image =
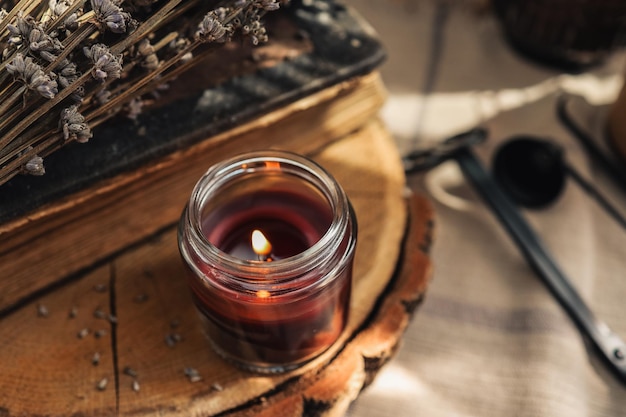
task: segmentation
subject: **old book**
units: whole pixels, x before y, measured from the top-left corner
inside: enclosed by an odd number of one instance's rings
[[[42,178],[17,177],[0,188],[0,312],[5,312],[52,286],[71,279],[86,268],[94,268],[125,248],[176,222],[195,182],[212,163],[241,152],[265,148],[277,148],[310,154],[356,130],[375,117],[385,98],[384,89],[375,68],[384,58],[383,49],[367,25],[352,11],[332,2],[317,2],[308,6],[298,5],[272,22],[274,43],[254,52],[255,60],[242,59],[246,51],[230,51],[232,62],[242,64],[226,79],[205,81],[206,66],[199,65],[195,72],[179,80],[163,98],[134,121],[117,119],[99,127],[92,144],[67,147],[49,157],[46,166],[48,173]],[[211,73],[224,73],[216,70],[229,66],[221,61]]]

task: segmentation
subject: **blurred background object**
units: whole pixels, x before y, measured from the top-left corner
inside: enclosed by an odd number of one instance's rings
[[[500,20],[503,30],[511,44],[525,55],[544,63],[570,70],[580,70],[601,62],[612,52],[626,43],[626,3],[622,0],[493,0],[494,9]]]
[[[522,417],[615,417],[624,415],[626,403],[623,386],[604,371],[562,309],[529,268],[488,209],[479,200],[454,163],[444,163],[425,176],[411,175],[407,181],[412,190],[427,191],[435,206],[436,237],[431,254],[434,266],[434,279],[405,336],[397,355],[355,402],[348,415],[352,417],[436,417],[463,416],[499,417],[507,415]],[[556,105],[560,97],[570,96],[575,120],[604,144],[608,109],[616,100],[623,82],[626,55],[618,41],[594,64],[577,73],[533,59],[513,48],[492,0],[346,0],[378,31],[389,54],[381,72],[390,95],[381,113],[404,155],[479,125],[489,128],[490,138],[476,151],[488,163],[501,142],[518,134],[553,138],[567,153],[568,161],[624,211],[626,197],[557,118]],[[624,314],[626,233],[571,180],[553,206],[523,213],[538,231],[587,303],[622,337],[626,337]],[[580,1],[561,2],[561,12],[566,16]],[[626,109],[615,112],[615,120],[626,119]]]
[[[614,150],[622,162],[626,161],[626,84],[624,84],[618,97],[612,105],[608,118],[608,136]]]

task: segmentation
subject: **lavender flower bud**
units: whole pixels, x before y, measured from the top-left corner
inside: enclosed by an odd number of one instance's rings
[[[84,121],[84,117],[79,113],[76,104],[62,110],[60,120],[60,124],[64,137],[65,141],[74,140],[80,143],[85,143],[92,137],[92,133],[88,125]]]
[[[48,62],[53,62],[56,60],[57,56],[47,51],[40,51],[39,54],[41,58]]]
[[[154,70],[159,67],[159,62],[158,57],[153,47],[148,39],[144,39],[140,41],[137,47],[137,53],[143,58],[141,64],[145,68],[149,70]]]
[[[78,17],[76,13],[72,13],[63,23],[64,27],[69,30],[74,30],[78,28]]]
[[[96,20],[103,26],[105,26],[114,33],[126,33],[126,24],[132,19],[129,13],[125,12],[111,0],[91,0],[91,5],[95,15]]]
[[[256,2],[256,6],[264,10],[269,11],[274,11],[279,9],[280,7],[280,3],[276,0],[260,0]]]
[[[33,78],[32,82],[29,84],[29,88],[36,90],[43,97],[48,99],[52,99],[58,92],[58,85],[56,81],[52,79],[47,75],[42,72],[37,77]]]
[[[96,80],[105,81],[108,78],[120,78],[122,70],[122,55],[115,56],[111,54],[107,46],[102,44],[96,44],[90,48],[84,47],[83,50],[85,55],[92,60],[94,67],[92,74]]]
[[[221,16],[223,16],[223,7],[218,9],[214,10],[207,13],[199,25],[195,35],[196,39],[200,40],[203,42],[226,42],[226,36],[229,30],[222,22]]]
[[[72,0],[48,0],[48,7],[51,13],[55,18],[60,16],[70,7],[73,2]],[[78,25],[77,21],[78,17],[76,13],[71,13],[62,24],[67,29],[72,30],[76,29]]]
[[[66,11],[69,6],[65,1],[61,0],[57,1],[58,0],[49,0],[48,3],[48,7],[50,11],[51,11],[53,15],[58,16],[62,14]]]
[[[77,67],[75,63],[70,62],[67,60],[63,60],[62,65],[62,67],[59,72],[62,76],[69,78],[70,77],[76,77],[78,76]]]
[[[7,26],[7,30],[14,36],[21,36],[21,34],[19,30],[16,26],[12,24],[8,24]]]
[[[33,25],[28,35],[28,47],[33,52],[38,52],[43,59],[49,62],[54,61],[55,57],[60,54],[63,47],[62,43],[57,39],[46,33],[42,26]]]
[[[18,53],[14,59],[8,64],[6,66],[7,71],[16,77],[24,77],[26,72],[26,67],[27,63],[32,63],[32,59],[28,57],[25,59],[23,54]]]
[[[15,24],[11,24],[7,25],[7,29],[12,36],[9,38],[8,43],[10,45],[21,45],[24,41],[29,39],[30,33],[32,29],[36,26],[35,20],[30,16],[28,16],[25,19],[20,11],[15,19]]]
[[[20,167],[20,172],[24,174],[36,175],[39,176],[45,174],[45,169],[43,163],[43,158],[35,154],[36,155],[31,156],[29,160],[24,164]],[[29,152],[33,150],[33,146],[28,146],[28,147],[18,152],[16,156],[20,157]]]
[[[6,67],[7,71],[13,75],[17,79],[25,83],[28,88],[32,90],[36,90],[42,96],[49,99],[53,98],[58,92],[57,83],[51,76],[44,73],[40,66],[33,61],[30,57],[25,57],[19,52],[14,59]]]
[[[107,90],[99,90],[95,95],[96,100],[101,104],[103,104],[107,103],[110,99],[111,95],[111,91]]]
[[[58,84],[63,88],[66,88],[77,79],[79,75],[77,71],[77,67],[75,63],[73,63],[66,59],[63,59],[60,64],[56,68],[56,72]]]
[[[28,38],[30,31],[30,25],[20,16],[16,17],[15,25],[11,24],[7,25],[7,29],[11,35],[8,40],[8,45],[18,46],[22,44],[24,40]]]
[[[108,16],[105,20],[106,25],[112,32],[117,33],[122,33],[126,32],[126,24],[124,16],[120,14],[115,14]]]
[[[133,120],[136,120],[139,115],[140,115],[142,111],[143,105],[144,104],[142,100],[138,98],[134,98],[129,102],[128,102],[126,106],[127,110],[127,117]]]
[[[43,158],[36,155],[30,159],[23,167],[23,172],[32,175],[41,176],[45,174],[45,168],[43,164]]]
[[[31,50],[38,50],[39,42],[44,42],[46,41],[44,32],[37,28],[33,28],[30,33],[29,36],[29,41],[31,45]],[[34,43],[35,47],[32,46]]]

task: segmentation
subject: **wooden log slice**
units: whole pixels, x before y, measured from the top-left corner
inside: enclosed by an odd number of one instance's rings
[[[59,285],[33,297],[31,301],[0,316],[0,416],[197,416],[337,416],[343,414],[350,403],[392,356],[415,307],[425,292],[430,275],[430,263],[427,253],[431,238],[433,217],[432,208],[422,196],[405,197],[404,176],[394,143],[380,123],[376,121],[312,156],[330,170],[345,188],[356,210],[360,228],[355,265],[351,317],[345,335],[327,352],[298,370],[280,375],[263,375],[243,371],[220,359],[211,349],[203,333],[186,285],[176,242],[176,230],[172,227],[131,248],[76,280]],[[186,367],[195,369],[200,378],[193,383],[185,372]]]

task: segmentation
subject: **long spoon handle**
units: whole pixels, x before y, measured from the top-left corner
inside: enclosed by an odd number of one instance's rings
[[[483,199],[491,208],[523,254],[527,261],[539,276],[581,331],[593,344],[607,365],[615,374],[622,383],[626,384],[626,345],[623,340],[610,329],[605,323],[597,319],[556,263],[537,235],[521,214],[519,210],[499,188],[470,148],[462,148],[457,151],[454,156],[464,174],[472,183]]]
[[[593,198],[622,228],[626,229],[626,218],[619,212],[615,206],[611,204],[605,196],[599,192],[599,190],[590,183],[574,168],[568,164],[565,164],[565,170],[578,184],[581,188]]]

